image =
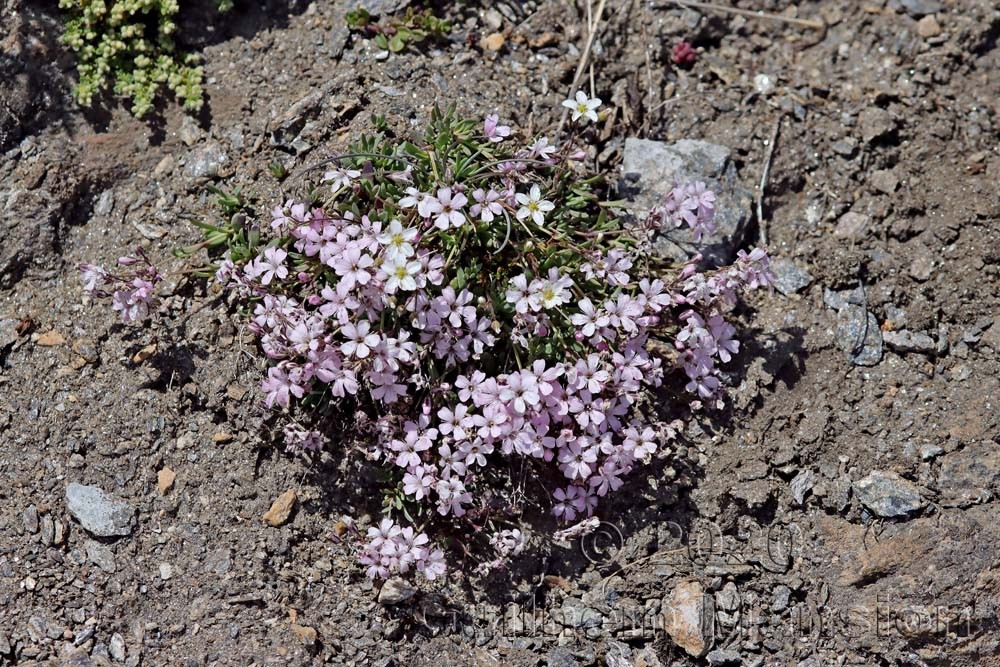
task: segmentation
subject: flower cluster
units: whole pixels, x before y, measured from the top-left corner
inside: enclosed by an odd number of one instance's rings
[[[147,317],[151,308],[156,308],[155,285],[162,280],[162,275],[150,261],[142,248],[138,247],[135,251],[135,256],[125,256],[118,258],[117,265],[123,268],[118,273],[114,273],[100,266],[91,264],[81,264],[79,268],[81,272],[85,290],[92,296],[98,298],[111,298],[113,309],[119,312],[123,322],[141,321]]]
[[[725,318],[741,291],[771,284],[766,252],[743,253],[732,267],[709,273],[698,270],[698,257],[683,266],[664,265],[652,251],[652,236],[662,225],[688,225],[698,233],[711,232],[715,196],[700,183],[679,185],[648,219],[634,224],[608,215],[593,189],[598,180],[582,173],[580,141],[585,131],[577,123],[562,146],[540,136],[520,144],[493,113],[481,124],[436,111],[424,142],[398,144],[381,137],[365,138],[323,176],[329,195],[306,202],[284,201],[262,225],[265,246],[233,246],[231,239],[260,238],[260,233],[223,236],[230,243],[215,278],[249,305],[249,325],[270,365],[261,386],[265,406],[304,420],[327,404],[372,426],[355,444],[386,471],[385,509],[397,515],[370,529],[360,558],[372,578],[417,571],[432,579],[444,570],[443,556],[415,526],[433,524],[475,534],[487,527],[492,555],[482,561],[486,569],[498,568],[525,547],[521,531],[496,527],[519,520],[526,492],[513,481],[527,470],[543,484],[545,502],[562,522],[591,518],[602,499],[622,487],[630,473],[656,456],[664,456],[679,424],[663,420],[650,399],[657,387],[678,387],[672,398],[695,409],[722,396],[718,367],[739,350],[734,328]],[[331,433],[295,423],[284,430],[288,450],[306,453],[324,447]],[[596,120],[600,100],[578,93],[572,103],[574,121]],[[653,340],[671,341],[674,354],[654,352]],[[332,443],[347,447],[350,433]]]
[[[367,540],[358,560],[366,567],[368,576],[372,578],[386,578],[393,572],[404,574],[415,569],[431,581],[446,572],[444,554],[441,550],[428,546],[429,538],[424,532],[417,532],[411,527],[402,527],[389,518],[384,518],[378,526],[367,529]]]

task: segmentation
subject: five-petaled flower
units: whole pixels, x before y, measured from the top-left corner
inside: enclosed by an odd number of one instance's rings
[[[545,218],[545,213],[552,211],[555,207],[553,202],[543,199],[538,185],[533,184],[530,189],[528,194],[518,193],[515,196],[516,202],[521,205],[516,214],[517,220],[523,220],[530,217],[537,226],[543,226]]]
[[[572,120],[576,121],[582,118],[594,122],[598,122],[598,117],[597,108],[601,106],[602,102],[600,98],[594,97],[590,99],[584,91],[577,91],[575,95],[575,99],[568,99],[562,102],[562,106],[571,110],[572,114]]]

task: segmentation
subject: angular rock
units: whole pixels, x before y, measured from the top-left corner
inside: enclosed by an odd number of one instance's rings
[[[863,140],[868,143],[887,136],[894,132],[896,128],[896,122],[888,110],[877,107],[873,107],[869,106],[864,108],[859,115],[858,121],[861,128],[862,136]]]
[[[706,659],[711,666],[715,667],[719,667],[727,665],[738,665],[742,662],[740,654],[736,651],[717,649],[707,653]]]
[[[580,663],[575,658],[570,651],[562,647],[555,647],[546,654],[546,667],[580,667]]]
[[[885,194],[893,194],[898,187],[899,179],[892,170],[877,170],[872,172],[870,179],[872,186],[877,190]]]
[[[839,310],[836,334],[836,343],[846,354],[848,359],[852,364],[862,366],[874,366],[881,360],[883,353],[882,333],[874,315],[861,306],[846,303],[843,308]]]
[[[878,516],[885,518],[903,518],[915,513],[926,507],[927,503],[917,486],[894,473],[879,471],[873,471],[866,477],[855,482],[853,487],[854,493],[861,504]]]
[[[410,0],[358,0],[351,6],[362,8],[374,16],[379,16],[393,14],[405,8],[410,4]]]
[[[703,586],[697,581],[681,582],[671,591],[670,595],[664,598],[662,604],[665,630],[677,645],[684,649],[688,654],[696,658],[704,656],[710,648],[714,638],[713,629],[714,610],[711,598],[706,596]]]
[[[692,181],[702,181],[717,194],[715,218],[716,232],[695,243],[690,229],[665,229],[663,236],[656,241],[656,249],[659,254],[676,261],[682,261],[699,252],[704,256],[706,265],[719,266],[730,262],[744,237],[751,218],[753,196],[741,184],[728,148],[699,140],[682,140],[672,144],[628,137],[624,148],[622,190],[634,203],[633,213],[642,220],[650,210],[659,205],[676,184]]]
[[[871,220],[870,216],[850,211],[841,216],[834,231],[834,235],[839,238],[858,240],[863,238],[870,224]]]
[[[912,15],[919,17],[930,14],[934,14],[942,11],[944,7],[941,2],[934,0],[898,0],[903,9]]]
[[[283,525],[289,518],[296,504],[297,498],[296,492],[293,488],[284,493],[275,500],[270,508],[263,516],[263,520],[271,526],[276,527]]]
[[[562,607],[553,611],[553,618],[563,626],[575,628],[595,628],[600,627],[603,623],[603,618],[600,612],[586,606],[579,599],[573,598],[567,598],[563,603]]]
[[[907,330],[899,331],[886,331],[882,333],[883,340],[888,347],[898,352],[906,353],[914,352],[928,354],[935,354],[937,347],[937,341],[930,336],[924,333],[914,333]]]
[[[636,655],[634,663],[635,667],[662,667],[662,663],[653,647],[648,646],[638,651]]]
[[[413,597],[417,590],[400,577],[390,577],[383,585],[378,595],[378,602],[384,605],[392,605],[399,604]]]
[[[793,499],[797,505],[802,505],[805,499],[805,495],[811,490],[815,482],[815,475],[812,471],[807,469],[799,472],[792,480],[790,485],[792,493]]]
[[[927,15],[919,20],[917,26],[917,33],[923,38],[927,39],[941,35],[942,29],[934,15]]]
[[[212,141],[191,152],[186,167],[186,175],[190,180],[195,181],[210,179],[218,177],[222,168],[228,160],[227,154],[218,142]]]
[[[114,633],[109,642],[109,653],[113,659],[119,662],[124,662],[126,657],[126,650],[124,638],[120,633]]]
[[[937,487],[942,497],[941,501],[943,505],[963,507],[990,501],[1000,490],[1000,448],[988,441],[972,443],[961,450],[944,455],[941,459]]]
[[[97,542],[93,540],[88,540],[85,546],[85,550],[89,561],[108,574],[113,574],[117,571],[115,558],[114,554],[110,547]]]
[[[103,192],[99,197],[97,202],[94,207],[93,211],[94,215],[101,216],[107,216],[112,212],[114,205],[114,192],[111,188]]]
[[[161,495],[165,495],[172,487],[176,478],[176,473],[168,467],[165,467],[157,472],[158,488]]]
[[[22,519],[25,530],[30,534],[38,533],[39,527],[39,517],[35,505],[31,505],[22,512]]]
[[[67,507],[70,514],[91,534],[101,537],[118,537],[130,535],[133,529],[135,511],[130,505],[107,494],[98,487],[71,483],[66,488]]]
[[[775,286],[779,292],[786,296],[789,296],[802,290],[810,284],[812,280],[811,276],[808,272],[801,268],[791,260],[786,258],[776,258],[771,265],[775,275]]]

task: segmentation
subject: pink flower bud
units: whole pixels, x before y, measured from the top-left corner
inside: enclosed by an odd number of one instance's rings
[[[118,258],[117,263],[122,266],[132,266],[138,263],[140,260],[137,258],[129,256],[123,256]]]

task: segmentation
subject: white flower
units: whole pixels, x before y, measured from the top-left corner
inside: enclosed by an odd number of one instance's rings
[[[361,176],[361,172],[357,170],[352,170],[338,167],[325,173],[322,180],[324,182],[332,181],[331,190],[336,191],[343,187],[349,187],[352,181]]]
[[[411,242],[418,236],[418,230],[414,228],[404,228],[399,220],[393,219],[390,223],[388,229],[377,237],[378,242],[384,246],[386,257],[391,260],[404,260],[412,256],[415,252]]]
[[[522,220],[530,216],[536,225],[541,226],[544,222],[544,214],[549,211],[553,210],[556,206],[550,201],[541,199],[541,194],[538,185],[532,185],[529,194],[517,193],[516,200],[521,206],[516,214],[517,219]]]
[[[398,290],[409,291],[413,291],[417,289],[415,276],[419,274],[422,268],[422,264],[418,261],[408,262],[404,260],[397,260],[384,264],[382,268],[388,276],[385,285],[385,291],[390,294],[394,293]]]
[[[590,98],[582,91],[578,91],[575,95],[575,99],[569,99],[562,102],[562,106],[569,108],[572,112],[572,120],[576,121],[583,117],[595,123],[598,119],[598,115],[596,109],[603,103],[598,97]]]

